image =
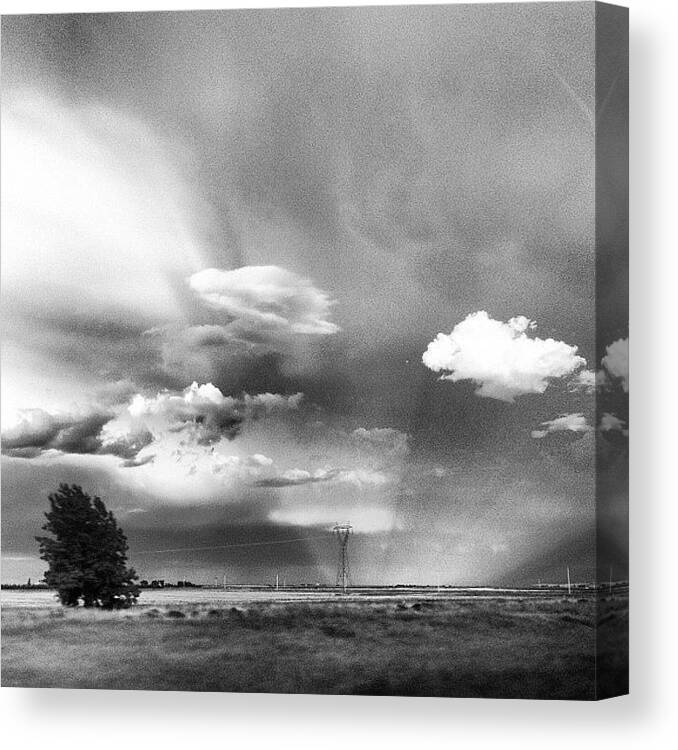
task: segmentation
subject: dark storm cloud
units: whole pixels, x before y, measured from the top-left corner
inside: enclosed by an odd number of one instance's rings
[[[278,251],[312,275],[344,276],[346,265],[317,251],[318,244],[351,242],[350,233],[357,233],[358,254],[411,258],[414,277],[442,292],[445,284],[466,277],[473,288],[490,283],[492,274],[473,261],[474,254],[513,252],[526,272],[556,262],[572,290],[587,274],[566,259],[587,249],[588,231],[573,203],[582,193],[588,144],[591,128],[572,99],[571,90],[592,107],[590,12],[584,5],[573,11],[548,3],[528,10],[520,8],[382,8],[214,13],[74,16],[44,21],[34,32],[39,55],[63,62],[58,85],[130,104],[162,126],[191,139],[208,168],[205,172],[214,198],[222,202],[222,216],[232,225],[216,258],[222,267],[233,267],[269,254],[252,219],[259,209],[282,211]],[[25,18],[6,42],[10,76],[21,77],[12,64],[26,56],[14,47],[28,35],[31,21]],[[147,80],[148,59],[155,61],[153,82]],[[517,288],[505,289],[515,300]]]
[[[53,415],[39,409],[25,411],[19,423],[4,431],[2,437],[3,451],[32,448],[46,449],[53,448],[78,453],[92,453],[101,445],[96,438],[104,424],[113,418],[113,414],[95,412],[78,416],[70,415]]]
[[[3,513],[2,544],[4,554],[22,554],[33,560],[31,575],[37,576],[45,567],[37,558],[37,547],[34,537],[39,534],[48,506],[48,496],[63,482],[80,484],[87,493],[100,495],[115,514],[130,543],[130,560],[143,578],[187,578],[186,572],[194,572],[199,581],[212,581],[212,576],[227,571],[231,580],[247,582],[263,579],[272,568],[285,566],[292,576],[292,566],[297,566],[296,577],[303,571],[313,580],[315,565],[326,564],[334,555],[333,541],[329,533],[325,533],[327,544],[310,547],[298,538],[318,536],[318,530],[291,526],[281,531],[278,525],[266,521],[266,516],[275,500],[271,490],[262,489],[236,503],[213,502],[201,505],[176,506],[159,503],[156,498],[137,489],[133,494],[101,465],[76,463],[69,457],[38,464],[31,464],[4,456],[2,460]],[[255,545],[225,549],[224,545],[243,545],[251,542]],[[279,542],[288,538],[296,541],[287,545]],[[173,550],[159,555],[155,550]]]
[[[154,432],[182,432],[190,428],[197,445],[208,446],[224,438],[232,440],[238,435],[246,421],[252,422],[283,411],[297,409],[302,399],[302,393],[288,396],[266,393],[251,395],[245,394],[240,398],[225,396],[211,384],[200,385],[194,384],[180,392],[163,391],[154,397],[146,398],[140,394],[129,400],[128,408],[115,410],[96,407],[79,414],[52,414],[40,409],[25,410],[20,413],[18,422],[2,432],[2,452],[15,457],[33,458],[43,451],[54,450],[66,453],[112,455],[127,459],[122,465],[128,468],[149,463],[149,457],[136,461],[139,452],[151,444],[155,438]]]
[[[48,495],[54,492],[62,482],[80,484],[87,493],[101,495],[109,508],[116,510],[116,516],[124,508],[134,507],[131,503],[140,501],[140,492],[135,499],[117,484],[106,466],[99,462],[83,461],[81,456],[77,462],[71,456],[53,460],[43,459],[39,462],[29,462],[7,456],[2,456],[2,491],[3,499],[2,544],[3,550],[23,550],[37,555],[37,546],[34,539],[44,522],[44,514],[48,509]]]
[[[210,508],[199,525],[185,512],[170,513],[162,527],[148,521],[145,514],[131,515],[128,524],[132,563],[144,578],[183,578],[191,576],[192,580],[212,582],[215,576],[221,581],[224,574],[229,583],[274,580],[276,569],[290,580],[314,582],[331,559],[333,541],[329,532],[322,535],[307,529],[291,527],[282,533],[275,525],[241,516],[238,520],[226,517],[215,508]]]
[[[114,419],[116,415],[113,411],[105,411],[94,408],[92,411],[80,414],[52,414],[40,409],[25,410],[21,415],[19,422],[2,432],[2,453],[16,457],[33,458],[48,450],[60,451],[64,453],[113,455],[126,459],[132,459],[145,447],[153,441],[153,435],[147,430],[142,430],[105,442],[101,434],[103,427]]]
[[[439,555],[448,569],[495,579],[509,568],[527,577],[555,563],[542,551],[530,558],[531,534],[553,529],[553,549],[578,550],[575,536],[588,541],[595,489],[588,481],[598,433],[556,446],[562,430],[535,441],[529,433],[565,414],[580,415],[597,427],[593,392],[552,382],[542,394],[521,395],[519,405],[475,396],[473,382],[443,383],[420,363],[422,354],[440,331],[447,335],[471,313],[482,309],[499,322],[522,316],[538,322],[540,338],[575,346],[592,371],[599,368],[607,346],[629,334],[618,320],[627,282],[619,253],[625,251],[616,202],[596,261],[594,209],[602,204],[594,192],[594,4],[543,4],[14,17],[3,21],[3,85],[12,94],[26,90],[51,104],[46,120],[91,146],[111,122],[103,151],[112,155],[95,174],[99,181],[119,171],[134,187],[124,205],[122,222],[86,235],[82,253],[87,294],[74,293],[63,274],[50,279],[51,291],[23,284],[6,320],[12,341],[45,356],[31,374],[48,364],[90,375],[96,385],[118,380],[103,410],[126,402],[133,393],[181,392],[193,380],[213,383],[225,394],[302,392],[332,417],[409,436],[405,478],[392,492],[399,517],[451,553],[418,550],[392,525],[389,553],[362,545],[360,551],[379,575],[429,577]],[[224,272],[264,267],[308,281],[336,304],[307,321],[285,298],[251,305],[237,293],[217,310],[191,290],[188,279],[210,267]],[[622,139],[624,80],[609,72],[603,126]],[[168,144],[177,170],[151,169],[145,178],[146,154],[137,147],[155,140]],[[244,431],[231,413],[223,418],[205,415],[197,424],[207,441]],[[179,258],[157,274],[167,291],[145,304],[159,283],[139,261],[148,255],[158,263],[173,252]],[[604,392],[605,412],[627,421],[622,388]],[[120,231],[137,204],[149,208],[148,231]],[[174,533],[155,515],[147,520],[146,542]],[[97,438],[84,423],[63,438],[77,447]],[[335,479],[298,484],[300,494],[344,486]],[[348,439],[367,454],[381,434]],[[595,299],[604,307],[604,342],[596,334]],[[618,429],[602,435],[615,465]],[[216,537],[218,525],[211,516],[196,536]],[[251,323],[264,312],[277,314],[273,328]],[[37,438],[10,450],[38,453]],[[148,460],[128,451],[122,458],[129,467]],[[282,495],[294,485],[252,489]],[[126,291],[126,302],[114,310],[109,299]],[[323,336],[308,332],[330,325],[340,329]],[[191,546],[179,537],[167,546]],[[66,243],[68,260],[80,256]],[[257,523],[272,510],[260,508]]]
[[[217,204],[222,226],[211,247],[211,264],[222,269],[272,262],[313,279],[339,301],[335,318],[350,331],[352,365],[340,361],[344,384],[359,394],[369,383],[384,348],[450,327],[490,298],[496,315],[539,314],[539,322],[555,330],[554,318],[567,314],[576,330],[557,333],[590,350],[588,268],[593,259],[586,221],[590,130],[570,92],[591,105],[590,15],[583,6],[575,12],[547,4],[527,10],[519,8],[382,8],[182,14],[92,15],[16,19],[5,33],[6,77],[20,86],[28,71],[81,99],[89,95],[133,108],[161,131],[193,146],[205,197]],[[166,356],[171,364],[152,376],[158,348],[148,339],[149,353],[138,350],[139,368],[161,385],[180,386],[167,380],[192,368],[220,385],[238,378],[234,370],[252,371],[251,357],[210,344],[225,331],[190,331],[187,350],[173,341]],[[302,376],[310,369],[315,380],[330,380],[314,351],[285,364],[276,377]],[[395,331],[391,325],[395,310],[407,310]],[[193,302],[184,295],[180,302],[194,319]],[[33,46],[32,63],[25,53],[25,45]],[[195,326],[215,324],[195,318]]]

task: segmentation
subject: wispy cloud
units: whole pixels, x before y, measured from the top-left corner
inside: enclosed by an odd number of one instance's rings
[[[274,487],[278,488],[292,486],[297,486],[322,482],[326,482],[336,478],[338,474],[337,470],[316,470],[311,472],[306,470],[298,469],[289,469],[276,476],[258,480],[255,484],[261,487]]]
[[[212,326],[208,336],[253,336],[289,334],[324,335],[336,333],[340,328],[329,320],[332,302],[328,295],[315,287],[311,281],[278,266],[248,266],[231,270],[209,268],[192,275],[189,280],[190,287],[202,302],[225,317],[226,324],[221,329]]]
[[[360,506],[342,508],[322,506],[276,509],[270,512],[269,519],[277,524],[307,527],[317,527],[331,529],[335,524],[346,522],[344,514],[350,514],[350,522],[355,533],[372,534],[389,531],[401,528],[401,524],[395,512],[390,508],[375,506]]]
[[[564,414],[551,420],[546,421],[541,423],[541,429],[535,430],[531,432],[531,436],[537,439],[541,439],[552,433],[585,433],[593,430],[582,413],[573,413],[571,414]]]
[[[174,293],[169,280],[172,274],[190,275],[205,263],[198,222],[209,222],[190,179],[176,165],[182,148],[176,141],[170,149],[161,136],[141,120],[92,100],[78,106],[30,91],[14,92],[2,102],[2,193],[3,289],[20,290],[35,308],[65,308],[65,298],[90,311],[109,310],[112,304],[138,312],[172,317],[176,314]]]
[[[360,468],[347,470],[333,469],[319,469],[311,471],[296,468],[283,471],[279,474],[255,481],[255,485],[261,487],[290,487],[334,481],[351,484],[359,488],[367,486],[379,486],[389,483],[393,478],[380,471],[366,468]]]

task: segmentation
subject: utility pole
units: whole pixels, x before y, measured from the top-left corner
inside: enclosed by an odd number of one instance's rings
[[[571,595],[571,587],[570,570],[568,565],[567,570],[567,581],[568,591],[568,595]]]

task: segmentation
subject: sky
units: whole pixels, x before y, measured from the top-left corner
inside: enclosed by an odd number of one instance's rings
[[[338,548],[330,529],[339,522],[353,525],[349,554],[352,582],[502,585],[564,580],[567,565],[576,580],[627,576],[628,331],[624,160],[611,158],[596,169],[596,154],[617,154],[625,142],[626,75],[621,57],[596,55],[593,3],[439,6],[22,16],[2,18],[2,581],[38,580],[44,570],[36,544],[49,494],[62,482],[77,483],[112,509],[130,541],[130,561],[143,578],[269,582],[334,583]]]

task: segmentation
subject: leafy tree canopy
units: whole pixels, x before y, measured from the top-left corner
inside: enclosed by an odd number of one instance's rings
[[[47,584],[55,588],[62,604],[70,606],[100,607],[110,609],[130,607],[136,600],[140,591],[135,583],[138,577],[135,571],[127,566],[127,540],[114,517],[99,497],[92,498],[77,485],[61,484],[57,492],[49,496],[50,510],[45,515],[48,522],[41,528],[54,536],[35,537],[40,545],[40,557],[50,565],[44,579]]]

